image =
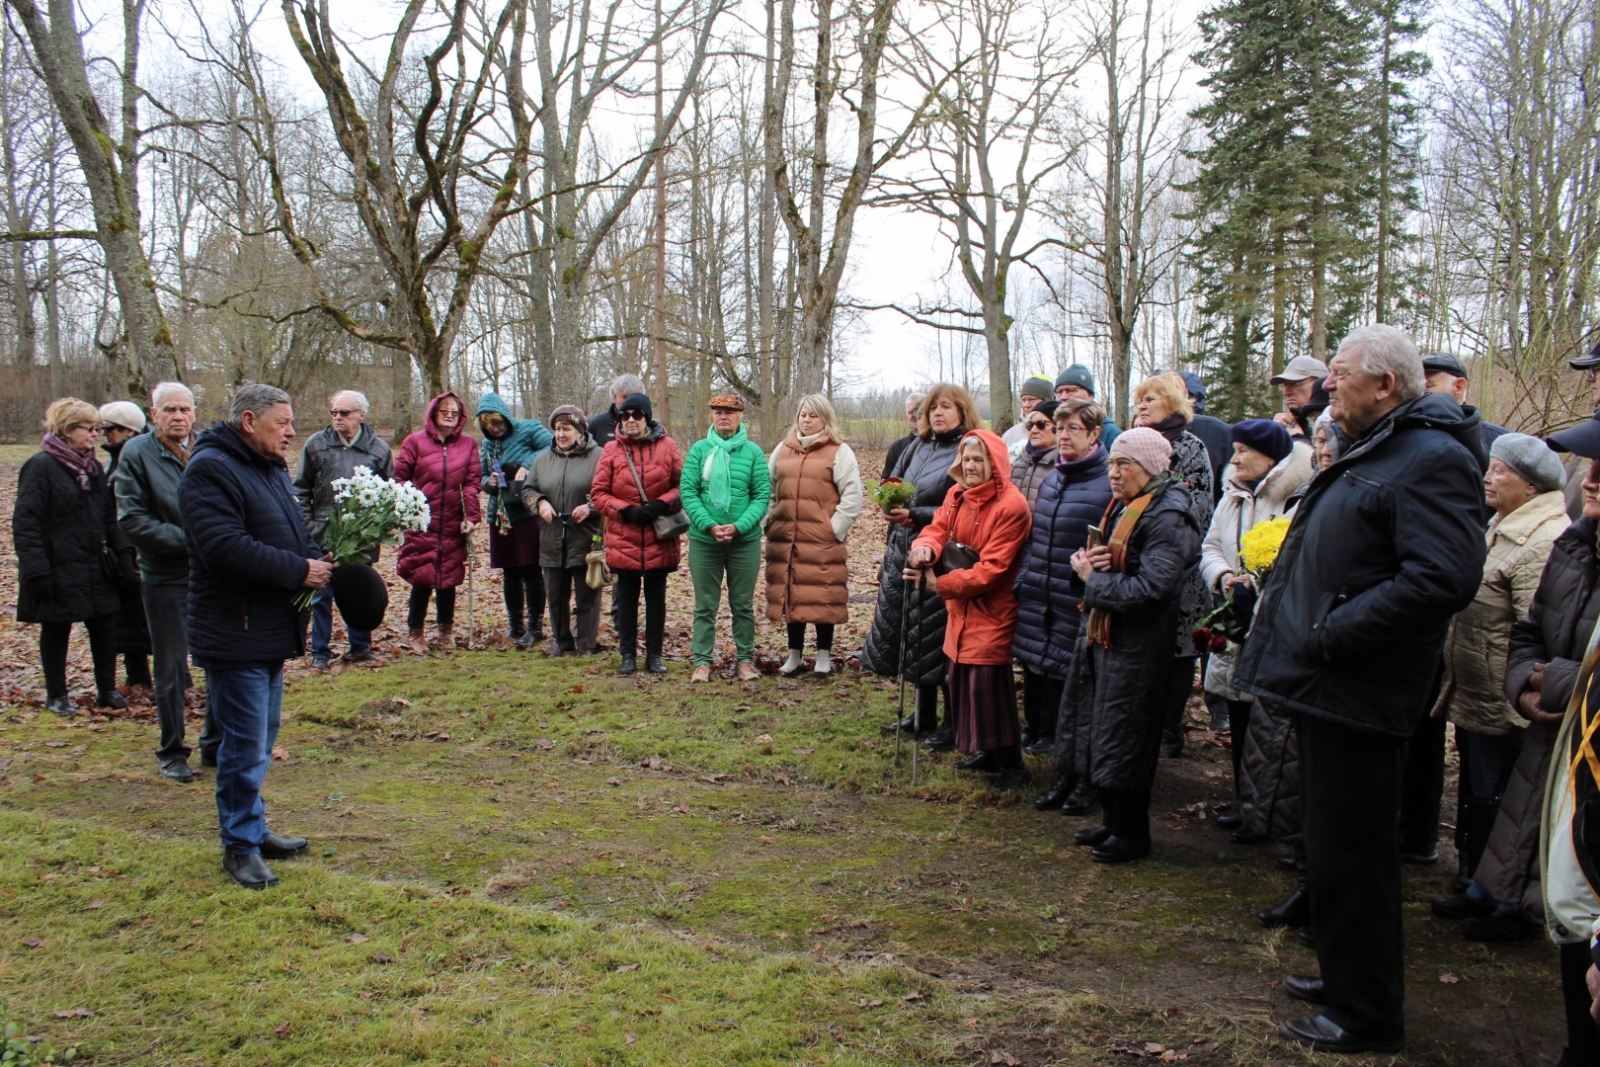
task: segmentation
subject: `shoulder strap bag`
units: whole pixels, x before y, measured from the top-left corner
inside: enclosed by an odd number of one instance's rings
[[[681,508],[677,511],[659,516],[652,522],[652,528],[658,540],[663,542],[675,539],[687,532],[690,524],[687,515]],[[621,444],[620,447],[637,487],[642,505],[649,502],[644,484],[639,470],[634,462],[627,444]]]

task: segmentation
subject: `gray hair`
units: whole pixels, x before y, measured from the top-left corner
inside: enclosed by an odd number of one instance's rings
[[[246,381],[239,385],[232,402],[229,424],[237,428],[242,428],[242,415],[248,411],[258,419],[264,418],[267,412],[279,404],[292,404],[292,398],[286,391],[271,385]]]
[[[907,395],[905,402],[908,406],[913,404],[920,405],[922,401],[926,398],[926,393],[920,392],[912,392]]]
[[[151,410],[159,409],[165,395],[175,392],[182,392],[188,396],[192,406],[195,400],[193,392],[184,383],[173,381],[163,381],[157,383],[153,388],[151,394]]]
[[[334,394],[328,399],[331,406],[340,396],[348,396],[354,398],[354,407],[359,410],[365,415],[370,411],[369,401],[365,394],[357,390],[351,389],[343,389]]]
[[[1350,350],[1359,351],[1361,371],[1375,378],[1389,372],[1395,376],[1395,398],[1403,403],[1421,396],[1425,390],[1425,374],[1417,346],[1408,334],[1398,328],[1384,324],[1370,324],[1353,329],[1339,344],[1337,352],[1341,355]]]
[[[612,397],[619,393],[630,394],[647,392],[645,384],[639,376],[631,374],[626,374],[616,377],[611,384],[611,393]]]

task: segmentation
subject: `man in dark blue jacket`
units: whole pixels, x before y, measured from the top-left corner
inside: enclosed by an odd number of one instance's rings
[[[199,435],[178,490],[189,554],[188,640],[195,665],[205,670],[213,715],[223,737],[218,752],[216,794],[226,873],[245,888],[262,889],[278,881],[263,859],[287,858],[307,851],[306,839],[281,837],[267,830],[261,792],[279,727],[284,659],[304,654],[305,626],[296,598],[302,589],[327,588],[333,571],[307,535],[285,460],[294,433],[291,397],[276,387],[246,382],[235,395],[230,418]]]
[[[1472,600],[1480,583],[1486,550],[1480,518],[1479,419],[1445,396],[1425,395],[1421,359],[1409,336],[1387,325],[1355,329],[1341,344],[1326,381],[1332,415],[1354,442],[1336,463],[1313,478],[1284,541],[1235,669],[1234,685],[1259,697],[1270,713],[1296,715],[1301,747],[1304,848],[1321,977],[1286,976],[1286,994],[1324,1007],[1323,1014],[1284,1023],[1283,1036],[1320,1051],[1399,1051],[1404,1042],[1398,807],[1406,745],[1426,707],[1450,618]]]

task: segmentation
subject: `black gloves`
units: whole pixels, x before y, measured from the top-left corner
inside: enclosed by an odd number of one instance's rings
[[[625,522],[641,526],[650,524],[653,520],[650,514],[645,508],[635,505],[630,505],[619,510],[619,517]]]
[[[660,500],[652,500],[645,504],[643,510],[649,514],[651,520],[661,517],[668,513],[668,504]]]

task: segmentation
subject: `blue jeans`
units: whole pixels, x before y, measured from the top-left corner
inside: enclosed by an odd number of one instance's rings
[[[312,602],[311,613],[312,655],[326,657],[330,656],[329,644],[331,639],[334,596],[331,588],[325,588],[317,591]],[[347,627],[349,646],[351,653],[370,652],[370,631],[360,631]]]
[[[216,796],[222,842],[227,855],[256,853],[267,832],[261,789],[269,767],[280,724],[283,674],[282,663],[271,665],[206,670],[208,694],[215,723],[222,737],[217,755]]]

